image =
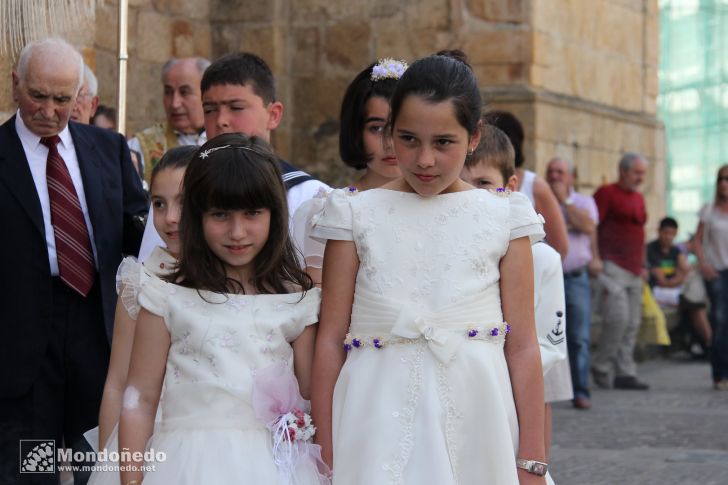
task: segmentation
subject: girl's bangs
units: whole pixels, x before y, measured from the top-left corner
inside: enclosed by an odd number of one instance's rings
[[[220,165],[216,170],[210,170],[208,174],[207,193],[203,200],[206,209],[241,210],[266,208],[275,209],[276,199],[271,182],[269,179],[271,170],[262,163],[244,156],[231,159],[210,161]]]

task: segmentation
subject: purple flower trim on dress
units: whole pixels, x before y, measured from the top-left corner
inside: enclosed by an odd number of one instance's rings
[[[377,349],[381,349],[389,345],[413,343],[421,339],[417,338],[405,338],[392,335],[388,336],[380,336],[358,335],[347,334],[344,343],[344,348],[346,352],[356,349],[362,349],[368,347],[372,347]],[[455,335],[460,335],[470,340],[483,340],[497,342],[502,342],[510,331],[510,325],[504,322],[500,324],[492,326],[481,326],[471,325],[465,330],[454,330],[450,331]],[[424,333],[422,338],[428,340]]]
[[[506,197],[510,196],[511,192],[512,191],[506,188],[500,187],[499,188],[491,189],[487,189],[488,191],[489,192],[499,197]]]

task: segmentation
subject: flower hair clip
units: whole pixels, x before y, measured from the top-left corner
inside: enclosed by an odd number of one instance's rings
[[[391,58],[385,58],[378,61],[378,63],[372,68],[371,81],[379,81],[385,79],[391,79],[398,80],[403,74],[408,67],[407,63],[403,61],[399,61]]]

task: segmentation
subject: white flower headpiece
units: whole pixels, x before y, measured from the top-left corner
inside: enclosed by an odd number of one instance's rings
[[[398,80],[403,74],[408,67],[407,63],[403,61],[399,61],[391,58],[385,58],[378,61],[378,62],[372,69],[371,80],[375,82],[385,79],[391,79]]]

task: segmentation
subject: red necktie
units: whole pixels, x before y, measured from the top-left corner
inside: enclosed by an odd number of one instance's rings
[[[74,290],[83,296],[87,296],[94,282],[95,276],[95,268],[90,239],[80,203],[68,169],[57,148],[60,139],[57,135],[46,138],[41,138],[41,142],[49,149],[47,161],[47,181],[51,212],[51,222],[54,229],[58,266],[61,280]]]

